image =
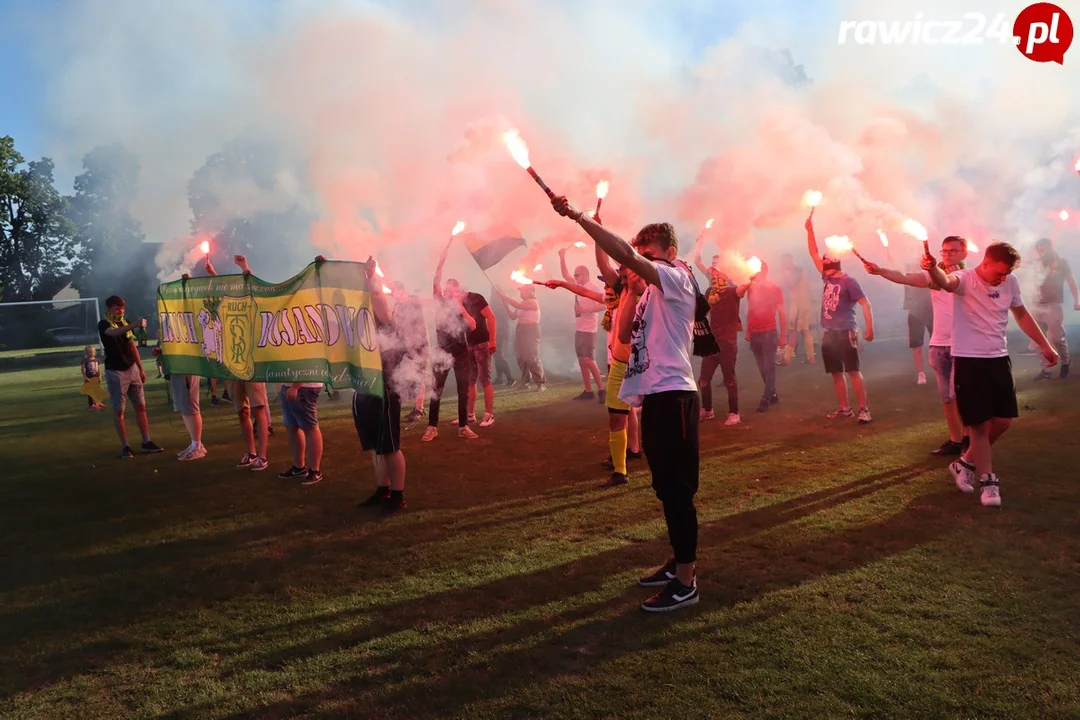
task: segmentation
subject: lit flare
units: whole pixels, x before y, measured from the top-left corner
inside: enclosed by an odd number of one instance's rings
[[[705,225],[705,229],[709,229],[713,226],[714,222],[714,218],[710,218],[706,221]]]
[[[538,272],[542,271],[543,267],[543,265],[542,264],[538,264],[533,268],[533,272]]]
[[[383,278],[385,277],[384,273],[379,265],[377,261],[376,260],[375,268],[375,272],[378,277]]]
[[[810,208],[815,208],[820,202],[822,198],[822,194],[820,191],[809,189],[804,194],[803,199],[803,203]]]
[[[583,249],[587,247],[585,242],[583,241],[578,241],[574,243],[574,247],[576,248]]]
[[[385,294],[389,295],[393,293],[393,290],[389,287],[383,283],[382,288],[382,292]]]
[[[749,258],[746,264],[749,270],[752,275],[758,275],[762,270],[762,261],[756,256]]]
[[[210,246],[209,242],[204,240],[199,247],[204,255],[208,255],[210,251]]]
[[[528,147],[516,129],[503,133],[503,141],[515,161],[524,169],[528,169],[530,166],[529,151]]]
[[[888,238],[884,231],[878,228],[877,233],[881,241],[883,246],[887,248],[889,247],[889,243]]]
[[[1068,212],[1068,211],[1064,209],[1060,211],[1059,216],[1060,220],[1064,222],[1068,220],[1070,216]]]
[[[510,276],[512,281],[519,284],[524,285],[532,284],[532,280],[526,276],[524,272],[520,270],[514,270]]]
[[[459,220],[455,225],[451,233],[452,237],[458,235],[466,229],[466,222]]]
[[[609,190],[609,181],[603,180],[598,183],[596,187],[596,193],[598,200],[602,200],[606,198]]]
[[[971,253],[978,253],[979,249],[977,245],[968,239],[966,247],[967,251]]]

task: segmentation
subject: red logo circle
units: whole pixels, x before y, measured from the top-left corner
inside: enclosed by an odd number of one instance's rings
[[[1018,16],[1014,23],[1013,33],[1019,52],[1029,59],[1038,63],[1053,62],[1063,64],[1064,55],[1071,45],[1075,33],[1070,16],[1061,8],[1051,3],[1041,2],[1026,7]]]

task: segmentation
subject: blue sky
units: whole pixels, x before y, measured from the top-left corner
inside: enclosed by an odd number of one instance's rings
[[[0,103],[0,136],[10,135],[15,138],[17,148],[26,158],[36,158],[48,152],[50,134],[49,119],[44,110],[44,89],[49,83],[48,71],[35,57],[38,46],[35,29],[61,24],[64,13],[78,0],[0,0],[0,27],[10,28],[0,46],[0,83],[6,98],[19,98],[18,103]],[[681,2],[656,3],[656,7],[694,54],[714,44],[718,39],[727,35],[742,21],[753,15],[772,15],[782,13],[797,24],[798,17],[821,13],[819,9],[809,9],[808,4],[790,0],[716,0],[712,2],[701,0],[681,0]],[[250,0],[227,0],[237,12],[236,16],[245,23],[256,22],[273,13],[251,13]],[[429,0],[412,0],[415,12],[425,12],[424,5]],[[48,64],[70,62],[73,58],[51,57]],[[257,0],[262,9],[279,0]],[[237,27],[240,31],[259,32],[259,27]],[[185,0],[199,3],[212,0]]]

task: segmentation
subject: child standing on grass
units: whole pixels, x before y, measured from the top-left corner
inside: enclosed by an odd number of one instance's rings
[[[100,391],[100,365],[96,357],[96,347],[87,344],[84,351],[84,357],[81,363],[81,371],[84,382],[83,392],[88,396],[88,410],[97,410],[104,409],[104,404],[99,401],[93,392],[94,386]]]

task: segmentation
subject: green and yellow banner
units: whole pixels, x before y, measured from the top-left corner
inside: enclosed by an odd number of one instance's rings
[[[286,282],[271,284],[250,275],[239,274],[192,278],[161,284],[158,290],[159,337],[162,341],[165,373],[271,383],[322,382],[337,387],[351,386],[359,392],[381,395],[383,391],[382,370],[364,263],[325,261],[312,264]]]

